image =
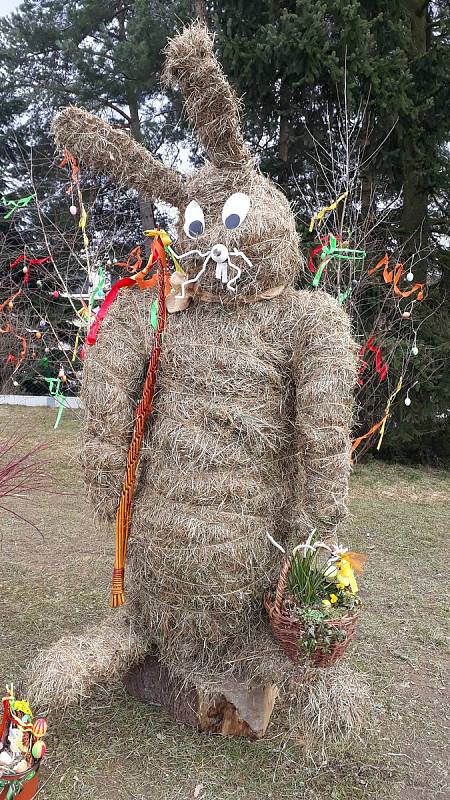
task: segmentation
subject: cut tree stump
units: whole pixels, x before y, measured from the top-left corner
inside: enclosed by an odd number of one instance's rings
[[[156,655],[148,655],[143,662],[130,670],[124,678],[124,683],[128,692],[141,701],[162,706],[178,721],[194,726],[203,731],[216,733],[226,736],[243,736],[255,739],[262,738],[266,731],[278,692],[276,685],[250,687],[246,684],[231,680],[223,683],[220,690],[210,691],[202,690],[171,677],[167,668],[161,664]]]

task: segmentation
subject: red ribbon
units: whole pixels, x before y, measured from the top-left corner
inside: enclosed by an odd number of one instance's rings
[[[91,346],[95,344],[102,323],[111,306],[115,301],[121,288],[137,286],[141,289],[154,288],[157,284],[157,274],[146,280],[146,276],[155,262],[160,258],[164,264],[165,254],[164,247],[159,237],[155,237],[152,243],[151,251],[149,259],[145,268],[133,277],[126,277],[116,282],[106,296],[104,301],[96,316],[96,318],[89,331],[86,340],[86,345]],[[165,274],[165,293],[168,294],[171,288],[168,276]],[[84,358],[84,351],[80,357]]]
[[[126,277],[116,282],[107,294],[101,307],[97,313],[96,318],[89,330],[86,340],[86,345],[91,346],[96,343],[98,333],[102,323],[109,309],[116,299],[121,288],[135,285],[135,280],[132,278]]]
[[[311,251],[308,264],[310,272],[314,274],[318,271],[314,264],[314,257],[318,255],[322,250],[324,246],[328,246],[330,241],[330,235],[328,235],[321,239],[320,238],[321,244]],[[342,237],[338,235],[335,236],[336,241],[341,241]]]
[[[383,363],[381,349],[374,345],[375,337],[370,337],[360,350],[359,355],[360,359],[365,354],[366,349],[375,353],[375,365],[376,371],[379,375],[380,381],[384,381],[387,377],[388,365]],[[366,361],[362,361],[359,371],[359,376],[364,372],[368,365]],[[358,377],[357,381],[360,386],[364,386],[364,381],[361,377]]]

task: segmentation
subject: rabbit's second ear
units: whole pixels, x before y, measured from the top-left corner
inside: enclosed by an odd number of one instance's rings
[[[244,142],[239,123],[239,102],[213,52],[213,41],[206,28],[203,24],[197,22],[185,28],[181,34],[170,40],[166,50],[166,62],[162,81],[168,86],[174,87],[179,86],[185,98],[187,114],[190,124],[195,130],[211,162],[218,167],[227,167],[240,166],[250,160],[250,154]]]

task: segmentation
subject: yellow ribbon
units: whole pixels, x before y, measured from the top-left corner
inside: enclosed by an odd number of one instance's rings
[[[385,429],[386,424],[389,414],[391,404],[398,393],[402,387],[402,377],[400,377],[396,388],[389,398],[386,406],[385,413],[382,423],[380,431],[379,439],[377,445],[377,450],[379,451],[383,440]]]
[[[348,190],[341,195],[330,205],[322,208],[317,212],[313,216],[310,221],[309,232],[312,232],[314,227],[315,222],[321,223],[326,213],[335,210],[338,204],[348,196]],[[318,224],[318,228],[320,228],[320,224]]]

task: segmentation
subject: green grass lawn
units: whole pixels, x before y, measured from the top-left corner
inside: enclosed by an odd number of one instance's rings
[[[51,717],[47,761],[43,770],[39,800],[120,800],[232,800],[370,800],[428,800],[446,796],[445,762],[445,715],[448,702],[445,692],[445,612],[448,605],[448,561],[445,550],[449,521],[450,475],[440,471],[371,464],[356,468],[351,484],[351,517],[341,537],[353,547],[370,555],[364,583],[365,608],[356,643],[348,657],[355,668],[368,676],[376,709],[359,742],[330,748],[325,758],[319,750],[315,759],[308,759],[280,713],[275,714],[266,739],[258,742],[209,736],[173,722],[161,709],[140,704],[125,693],[121,686],[100,690],[62,718]],[[26,436],[28,443],[45,442],[50,448],[43,456],[53,477],[52,489],[63,494],[39,495],[14,507],[38,525],[44,536],[3,512],[0,517],[1,575],[0,686],[19,676],[24,665],[40,647],[101,617],[107,605],[114,546],[114,531],[97,531],[85,500],[77,458],[78,420],[75,412],[65,412],[60,428],[53,432],[54,410],[0,407],[0,436],[17,430]]]

